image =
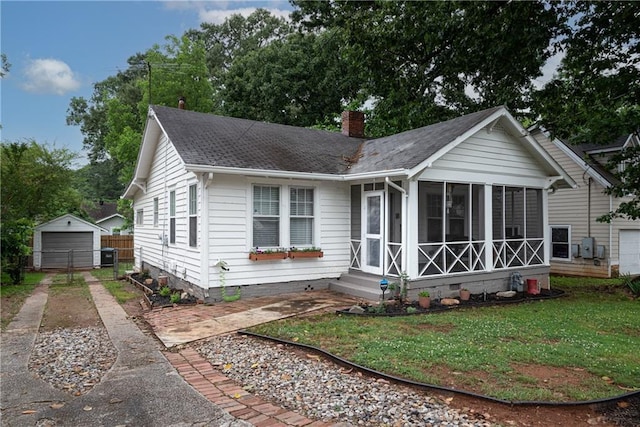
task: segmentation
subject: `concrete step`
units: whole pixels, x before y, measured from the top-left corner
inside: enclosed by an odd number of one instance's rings
[[[329,289],[371,301],[380,301],[382,294],[379,283],[380,281],[380,277],[372,275],[368,275],[363,273],[352,273],[343,274],[339,279],[333,280],[329,283]]]

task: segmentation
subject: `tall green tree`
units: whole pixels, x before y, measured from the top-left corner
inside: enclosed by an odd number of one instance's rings
[[[283,40],[293,31],[292,26],[283,18],[275,16],[265,9],[258,9],[246,17],[236,13],[220,24],[208,23],[202,23],[199,29],[188,30],[185,34],[190,40],[202,42],[205,50],[206,60],[210,78],[214,91],[214,111],[219,112],[220,106],[224,104],[224,97],[218,95],[218,91],[223,87],[223,80],[226,74],[232,66],[235,60],[265,47],[271,43]]]
[[[389,134],[425,125],[481,109],[504,104],[515,112],[524,111],[529,105],[528,93],[532,86],[532,79],[540,75],[541,67],[552,53],[548,43],[562,27],[561,17],[555,12],[553,4],[541,1],[523,2],[472,2],[450,1],[424,2],[402,1],[322,2],[293,0],[298,9],[292,16],[303,25],[313,29],[336,29],[344,32],[346,44],[343,55],[348,62],[361,65],[363,72],[362,84],[376,104],[366,126],[368,133],[378,135]]]
[[[359,91],[359,82],[357,70],[353,70],[341,59],[339,52],[342,45],[340,33],[333,31],[325,31],[319,34],[311,33],[296,33],[289,35],[286,39],[274,41],[266,46],[236,58],[222,81],[220,96],[224,101],[220,109],[222,114],[232,116],[305,127],[331,123],[333,117],[339,116],[345,101],[355,98]]]
[[[0,53],[0,62],[1,60],[0,69],[0,78],[2,78],[7,74],[9,73],[11,66],[11,65],[8,61],[6,54],[2,53],[1,55]]]
[[[45,221],[65,213],[81,214],[81,198],[78,192],[73,186],[73,163],[78,155],[66,149],[51,148],[31,140],[24,142],[9,142],[0,144],[0,195],[2,202],[0,206],[0,231],[2,270],[8,272],[15,283],[19,282],[25,259],[30,250],[29,243],[33,226],[37,222]]]
[[[565,53],[556,77],[535,94],[534,112],[537,117],[552,134],[570,143],[591,143],[610,144],[620,136],[632,134],[640,136],[640,43],[640,2],[563,2],[561,12],[572,23],[557,42],[557,47]],[[617,216],[640,219],[640,147],[629,148],[613,158],[610,166],[621,182],[606,191],[619,197],[632,194],[632,200],[625,202],[615,211],[600,219],[608,221]],[[616,166],[621,163],[627,164],[623,172]]]
[[[67,123],[80,126],[84,137],[84,146],[89,151],[92,162],[111,159],[120,172],[120,182],[127,185],[133,174],[149,104],[177,106],[179,97],[186,97],[188,109],[210,112],[213,108],[212,91],[205,60],[205,51],[201,42],[193,41],[186,37],[168,36],[164,46],[156,45],[143,54],[137,54],[129,59],[129,68],[95,85],[92,99],[73,98],[67,113]]]

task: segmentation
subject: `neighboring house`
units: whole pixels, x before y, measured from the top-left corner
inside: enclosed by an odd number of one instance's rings
[[[96,207],[86,209],[90,217],[101,227],[109,231],[104,234],[115,235],[127,235],[131,234],[131,230],[127,228],[124,228],[125,218],[121,214],[117,213],[117,203],[109,202],[105,202],[101,200]]]
[[[343,112],[343,133],[337,133],[219,116],[154,105],[149,111],[134,177],[123,197],[132,199],[135,218],[134,249],[137,268],[148,269],[152,274],[167,273],[172,285],[208,301],[220,298],[220,286],[242,286],[242,296],[259,295],[327,288],[377,300],[381,293],[379,282],[385,276],[392,283],[404,272],[410,281],[410,297],[415,298],[421,288],[443,297],[455,294],[462,286],[477,292],[508,289],[513,272],[548,285],[550,239],[547,212],[548,189],[576,184],[522,126],[501,106],[388,137],[369,140],[364,137],[364,114],[357,112]],[[276,261],[252,261],[249,254],[257,247],[262,249],[322,247],[323,257],[307,258],[282,256]]]
[[[612,155],[626,147],[640,144],[637,136],[631,135],[623,137],[608,145],[587,144],[579,145],[570,145],[558,139],[552,139],[543,128],[538,127],[532,130],[532,134],[573,179],[577,184],[577,188],[570,190],[559,189],[549,196],[549,221],[551,228],[552,243],[551,248],[551,272],[557,274],[612,278],[620,274],[640,275],[640,222],[615,217],[610,224],[597,222],[597,218],[615,210],[626,198],[619,198],[605,193],[605,189],[615,184],[617,179],[606,166]]]
[[[101,235],[108,231],[96,225],[70,214],[66,214],[62,216],[35,227],[33,242],[33,265],[35,269],[52,268],[88,268],[99,267],[101,262]]]

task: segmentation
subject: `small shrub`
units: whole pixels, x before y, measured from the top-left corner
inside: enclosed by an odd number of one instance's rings
[[[624,285],[629,288],[629,289],[634,296],[640,296],[640,277],[636,277],[634,278],[629,274],[627,274],[622,276],[622,280]]]
[[[165,297],[170,295],[171,293],[171,291],[169,287],[168,286],[164,286],[160,288],[158,292],[160,295]]]
[[[417,308],[412,306],[410,306],[406,308],[406,312],[409,314],[413,314],[417,312]]]
[[[419,297],[430,297],[430,293],[427,291],[422,291],[418,293]]]
[[[171,294],[170,299],[171,303],[175,303],[173,304],[180,302],[181,298],[181,296],[180,292],[176,292],[176,293]]]

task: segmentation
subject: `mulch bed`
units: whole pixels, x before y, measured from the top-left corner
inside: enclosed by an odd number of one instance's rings
[[[169,295],[165,296],[158,294],[160,287],[156,278],[149,281],[145,280],[149,278],[140,273],[132,273],[129,277],[133,284],[140,289],[143,290],[146,302],[149,308],[156,308],[171,307],[175,305],[192,305],[197,304],[197,298],[191,295],[187,295],[177,302],[172,302]],[[184,293],[184,291],[176,290],[172,290],[172,292],[177,292]]]

